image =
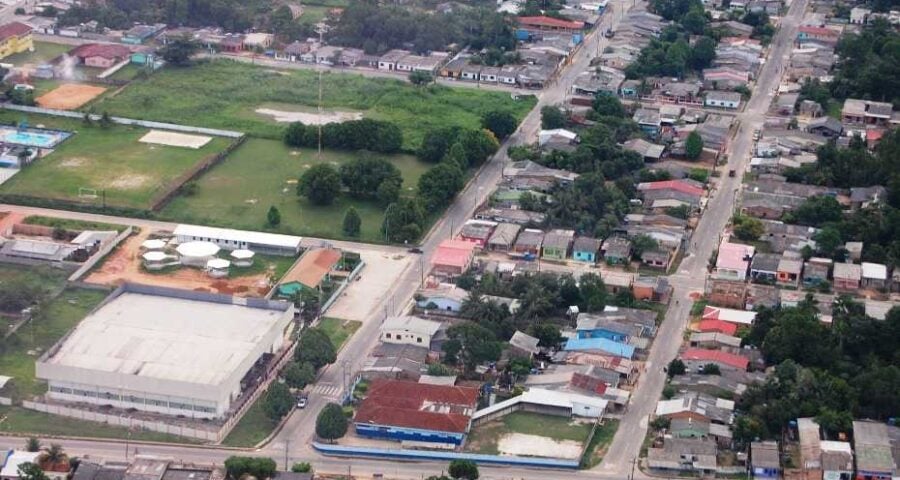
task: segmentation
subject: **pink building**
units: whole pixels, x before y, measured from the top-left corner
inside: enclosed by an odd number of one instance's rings
[[[715,277],[720,279],[742,281],[746,279],[750,264],[755,251],[754,246],[730,243],[724,240],[720,245],[717,258],[715,272]]]
[[[443,277],[455,277],[460,275],[466,271],[471,265],[474,258],[475,243],[462,240],[444,240],[437,248],[431,261],[432,267],[432,274]]]
[[[70,55],[78,58],[79,62],[86,66],[106,69],[128,59],[131,54],[131,50],[126,46],[115,44],[86,44],[78,47],[69,52]]]

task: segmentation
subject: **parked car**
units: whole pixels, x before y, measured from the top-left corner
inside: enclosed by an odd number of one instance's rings
[[[299,396],[297,400],[297,407],[298,409],[302,409],[306,408],[308,401],[307,397],[305,396]]]

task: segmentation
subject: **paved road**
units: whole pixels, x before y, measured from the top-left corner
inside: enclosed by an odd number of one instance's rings
[[[622,420],[607,454],[597,470],[606,473],[625,472],[638,455],[647,430],[648,418],[653,411],[665,385],[666,374],[661,370],[677,353],[683,341],[682,333],[686,327],[691,303],[689,297],[691,292],[703,290],[708,260],[717,246],[732,214],[736,195],[741,183],[741,174],[749,163],[753,130],[761,127],[783,72],[783,65],[790,52],[797,26],[803,15],[808,0],[794,0],[773,41],[768,60],[762,68],[754,93],[743,113],[738,116],[741,125],[731,144],[728,164],[724,170],[733,169],[738,173],[733,177],[723,175],[692,238],[694,245],[690,250],[691,254],[681,264],[677,273],[668,279],[674,288],[673,299],[649,356],[647,370],[632,397],[632,404]]]
[[[661,393],[665,379],[662,368],[678,352],[689,309],[688,294],[702,289],[706,263],[729,219],[740,178],[738,174],[735,178],[723,177],[694,235],[697,245],[672,278],[675,302],[668,311],[650,355],[646,373],[633,396],[633,403],[624,418],[603,463],[596,469],[586,472],[553,472],[487,467],[481,469],[485,478],[558,479],[596,478],[622,479],[628,476],[645,435],[648,417]],[[398,279],[391,292],[340,353],[338,361],[323,372],[319,384],[324,386],[314,390],[307,409],[294,412],[274,440],[256,453],[289,463],[300,460],[312,460],[319,472],[346,473],[350,463],[354,474],[382,473],[393,478],[417,478],[441,472],[442,465],[405,462],[387,462],[364,459],[351,460],[323,457],[310,450],[309,441],[314,429],[315,413],[326,403],[339,396],[344,384],[344,371],[357,372],[366,354],[376,343],[378,326],[385,315],[399,310],[408,303],[419,284],[421,271],[409,267]],[[492,190],[500,178],[508,147],[533,141],[540,126],[540,110],[542,106],[562,103],[575,77],[586,68],[593,54],[602,49],[606,41],[599,33],[617,22],[624,10],[605,16],[600,26],[586,38],[585,44],[557,80],[541,97],[536,108],[531,111],[515,134],[472,180],[423,242],[424,260],[429,259],[440,241],[450,237]],[[773,43],[771,55],[760,76],[755,94],[740,117],[742,124],[731,146],[729,167],[742,172],[749,159],[752,131],[761,125],[777,84],[797,26],[808,0],[795,0]],[[234,452],[223,448],[139,445],[140,453],[177,457],[186,461],[219,463]],[[75,454],[108,459],[124,459],[125,444],[108,441],[71,441],[66,442],[67,449]],[[51,212],[65,217],[168,228],[172,224],[69,212]],[[4,205],[0,208],[47,214],[47,210]],[[10,438],[10,445],[17,445],[23,440]],[[644,478],[638,471],[635,478]]]

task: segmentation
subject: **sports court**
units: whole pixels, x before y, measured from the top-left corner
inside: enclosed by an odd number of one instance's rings
[[[106,88],[97,86],[78,84],[64,84],[47,93],[36,98],[35,101],[38,106],[46,108],[66,110],[71,110],[79,108],[105,92]]]
[[[198,135],[186,134],[174,132],[157,130],[152,130],[138,140],[142,143],[197,149],[201,148],[211,141],[213,137]]]

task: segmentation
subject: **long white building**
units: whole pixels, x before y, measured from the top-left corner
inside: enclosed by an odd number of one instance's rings
[[[182,224],[175,227],[174,234],[178,243],[183,243],[196,241],[211,242],[226,250],[249,250],[259,253],[290,256],[297,256],[300,252],[302,238],[297,236],[221,228]]]
[[[49,382],[48,396],[53,399],[102,405],[196,418],[213,418],[225,415],[233,402],[242,393],[242,380],[264,354],[278,352],[286,343],[293,316],[291,303],[136,285],[125,285],[116,291],[36,362],[36,376]]]

